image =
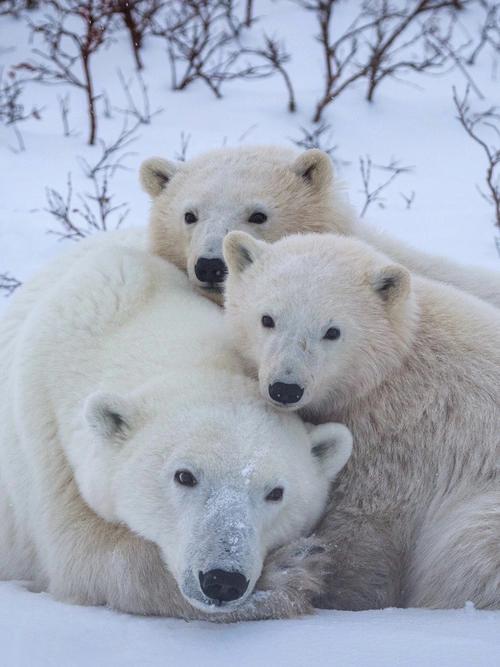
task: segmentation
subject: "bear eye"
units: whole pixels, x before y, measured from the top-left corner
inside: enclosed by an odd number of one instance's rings
[[[187,225],[188,224],[192,224],[196,223],[198,219],[196,215],[191,211],[187,211],[184,215],[184,219]]]
[[[275,327],[275,323],[273,319],[273,318],[268,315],[263,315],[261,319],[261,321],[262,325],[266,328],[273,328]]]
[[[324,336],[324,339],[331,340],[336,340],[340,337],[341,333],[339,329],[335,327],[330,327],[327,331]]]
[[[274,502],[281,501],[283,497],[284,493],[284,491],[283,487],[276,487],[273,489],[266,495],[265,500]]]
[[[187,470],[179,470],[175,472],[174,478],[177,483],[183,486],[193,487],[197,485],[197,480],[191,472]]]
[[[267,216],[264,212],[257,212],[257,211],[252,213],[248,219],[248,222],[251,223],[258,224],[262,224],[267,221]]]

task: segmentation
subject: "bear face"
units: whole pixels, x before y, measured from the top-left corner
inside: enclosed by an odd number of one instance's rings
[[[334,230],[339,233],[347,233],[350,229],[352,214],[341,193],[342,185],[334,181],[330,159],[324,152],[315,149],[306,151],[299,156],[293,151],[281,148],[260,146],[262,147],[213,150],[187,163],[176,163],[159,158],[148,159],[141,165],[141,183],[152,199],[150,226],[151,243],[153,251],[186,271],[193,285],[214,301],[221,303],[226,269],[222,252],[223,239],[231,230],[243,230],[257,238],[261,238],[271,242],[294,232]]]
[[[190,405],[189,399],[169,409],[173,390],[171,386],[155,388],[125,396],[103,393],[94,394],[87,400],[84,417],[83,436],[88,454],[79,464],[73,465],[80,492],[90,507],[107,521],[124,523],[134,532],[158,545],[163,558],[185,598],[194,606],[205,611],[230,612],[251,595],[269,551],[311,530],[320,517],[326,504],[329,484],[351,455],[351,435],[347,428],[337,423],[308,428],[294,415],[282,415],[271,409],[256,396],[251,404],[241,405],[237,398],[214,404],[213,395]]]
[[[338,407],[355,396],[362,396],[376,386],[401,362],[412,339],[417,313],[408,270],[395,265],[360,241],[333,235],[294,235],[270,245],[239,232],[227,236],[224,245],[224,254],[229,270],[226,292],[226,315],[239,351],[257,374],[262,397],[283,410],[309,409],[321,411],[322,403]]]

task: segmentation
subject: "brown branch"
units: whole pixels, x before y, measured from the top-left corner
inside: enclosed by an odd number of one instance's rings
[[[34,81],[51,84],[68,84],[81,90],[85,93],[89,122],[89,144],[94,145],[97,134],[96,96],[91,63],[94,55],[103,46],[109,43],[112,27],[112,17],[106,2],[99,0],[44,0],[49,13],[42,20],[31,24],[32,31],[35,36],[41,36],[46,50],[34,49],[33,53],[38,56],[38,60],[32,60],[18,64],[15,69],[30,73]],[[81,74],[77,72],[77,67],[81,68]]]
[[[491,107],[482,112],[473,112],[469,103],[470,88],[468,85],[463,96],[459,99],[455,86],[453,90],[453,99],[457,114],[457,119],[467,134],[482,150],[486,157],[487,164],[485,173],[486,193],[479,189],[481,196],[493,207],[495,224],[500,227],[500,107]],[[481,132],[485,130],[489,131],[499,139],[498,146],[491,145]]]

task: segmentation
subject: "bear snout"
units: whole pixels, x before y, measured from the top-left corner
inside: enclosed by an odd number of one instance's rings
[[[234,571],[227,571],[219,569],[213,569],[206,572],[199,572],[199,580],[201,589],[207,598],[214,601],[218,605],[228,602],[234,601],[242,597],[248,588],[249,582],[242,573]]]
[[[197,279],[202,283],[213,285],[224,282],[227,272],[227,268],[223,260],[219,258],[212,258],[200,257],[196,262],[194,269],[195,274]]]
[[[304,388],[297,384],[291,384],[278,381],[269,385],[268,390],[270,398],[276,402],[285,405],[291,405],[299,402],[304,393]]]

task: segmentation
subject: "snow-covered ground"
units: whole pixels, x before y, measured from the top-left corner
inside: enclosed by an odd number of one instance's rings
[[[500,663],[500,620],[498,612],[481,612],[467,608],[457,611],[403,610],[390,609],[365,612],[321,611],[315,616],[295,620],[253,622],[227,626],[158,618],[139,618],[120,614],[101,608],[71,607],[53,601],[48,595],[29,593],[18,584],[0,583],[0,664],[4,667],[32,667],[37,664],[46,667],[141,667],[166,666],[221,667],[232,665],[251,667],[266,665],[293,667],[332,666],[341,667],[497,667]]]
[[[293,621],[262,622],[225,627],[166,619],[135,618],[100,609],[70,607],[54,602],[48,595],[28,593],[20,584],[0,583],[0,664],[5,667],[29,665],[211,665],[240,664],[376,666],[500,665],[500,612],[392,610],[359,613],[321,612],[314,617]],[[371,206],[366,219],[423,249],[500,270],[492,210],[476,190],[484,179],[485,163],[480,149],[468,139],[456,120],[450,92],[454,83],[461,92],[465,86],[463,76],[454,70],[439,78],[422,77],[383,83],[372,106],[364,101],[362,85],[346,92],[324,115],[330,126],[339,175],[347,182],[351,199],[360,208],[363,202],[358,157],[370,155],[374,163],[387,164],[393,157],[414,170],[398,178],[384,194],[384,207]],[[141,126],[125,163],[130,169],[118,171],[111,182],[116,203],[126,202],[131,209],[125,225],[146,225],[149,201],[139,188],[137,173],[141,160],[154,154],[173,158],[180,150],[180,133],[190,135],[187,157],[223,144],[258,143],[288,143],[301,136],[300,126],[308,127],[322,84],[322,62],[313,15],[286,1],[255,3],[261,21],[254,35],[266,31],[282,38],[293,56],[289,68],[298,99],[298,113],[288,114],[281,79],[230,82],[223,90],[224,100],[216,100],[202,84],[181,93],[170,92],[168,63],[162,45],[151,40],[146,44],[144,77],[149,87],[152,109],[164,107],[149,126]],[[71,172],[75,192],[89,192],[90,185],[81,172],[79,157],[94,160],[100,149],[86,146],[86,115],[81,91],[35,85],[25,91],[24,102],[44,108],[41,120],[32,120],[21,126],[27,151],[16,153],[13,131],[0,125],[0,273],[8,272],[22,280],[70,243],[46,233],[57,226],[45,210],[47,186],[65,193],[67,174]],[[126,104],[116,68],[133,78],[133,61],[125,34],[96,60],[97,91],[105,91],[112,104],[120,108]],[[27,59],[31,50],[24,22],[0,17],[0,64],[6,66]],[[485,51],[472,73],[486,100],[471,99],[479,107],[500,102],[500,84],[495,79],[491,56]],[[100,102],[100,135],[108,142],[118,135],[124,117],[118,112],[104,119]],[[56,96],[71,93],[70,125],[79,134],[64,138]],[[340,20],[347,22],[356,2],[339,3]],[[469,32],[475,31],[476,15],[462,18]],[[414,202],[408,210],[404,199],[414,192]],[[8,301],[0,295],[0,312]],[[385,178],[382,172],[374,173],[375,180]]]

